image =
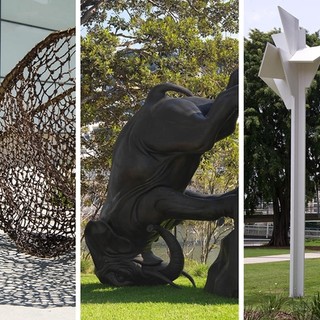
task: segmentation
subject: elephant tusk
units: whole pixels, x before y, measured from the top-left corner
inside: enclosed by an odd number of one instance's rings
[[[179,243],[172,233],[168,230],[159,225],[150,225],[146,228],[148,232],[157,231],[164,240],[169,249],[170,255],[170,260],[167,266],[163,269],[158,271],[164,276],[172,281],[180,276],[184,266],[184,259],[183,252]]]
[[[180,289],[180,287],[172,281],[165,276],[159,272],[155,272],[148,270],[143,270],[143,273],[148,276],[150,276],[154,278],[156,278],[164,282],[165,283],[169,284],[173,287]]]
[[[194,280],[191,275],[190,276],[187,272],[183,271],[180,273],[184,276],[192,283],[193,287],[197,288],[196,287],[196,285]]]

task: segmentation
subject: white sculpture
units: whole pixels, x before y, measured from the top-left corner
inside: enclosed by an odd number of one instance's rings
[[[310,85],[316,73],[320,63],[320,46],[310,48],[306,44],[306,33],[305,29],[299,27],[299,20],[280,7],[278,7],[284,31],[283,33],[275,34],[272,37],[276,47],[268,42],[261,65],[259,75],[267,84],[271,89],[281,97],[287,108],[291,110],[291,195],[290,260],[290,297],[302,297],[304,294],[304,266],[305,216],[305,164],[306,154],[305,141],[306,137],[305,132],[306,115],[305,110],[305,96],[306,90]]]

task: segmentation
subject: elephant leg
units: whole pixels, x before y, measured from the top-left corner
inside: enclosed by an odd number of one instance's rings
[[[235,230],[230,233],[227,237],[222,240],[218,257],[214,262],[209,269],[207,281],[205,286],[205,290],[211,293],[226,297],[238,298],[238,294],[239,265],[238,240],[238,231],[237,218],[235,221]]]
[[[205,197],[188,195],[165,187],[160,187],[152,190],[145,195],[141,200],[139,204],[138,217],[139,221],[145,224],[158,224],[168,219],[185,220],[200,220],[211,221],[219,219],[221,217],[226,216],[234,218],[238,211],[238,192],[229,192],[225,194],[217,196]]]
[[[201,199],[212,199],[221,197],[224,198],[228,196],[233,196],[231,195],[237,196],[238,194],[238,188],[236,188],[232,190],[225,193],[221,195],[205,195],[198,192],[196,192],[186,189],[188,190],[185,190],[184,194],[191,197]]]

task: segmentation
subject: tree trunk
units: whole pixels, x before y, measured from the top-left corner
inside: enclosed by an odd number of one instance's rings
[[[290,245],[288,233],[290,224],[290,199],[289,192],[284,192],[281,194],[273,197],[273,209],[274,213],[273,220],[273,233],[270,241],[268,245],[276,247],[286,247]]]

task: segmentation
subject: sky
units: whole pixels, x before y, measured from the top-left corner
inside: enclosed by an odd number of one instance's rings
[[[313,33],[320,30],[320,20],[319,16],[320,8],[320,0],[243,0],[244,8],[244,36],[247,37],[249,33],[250,29],[259,29],[260,31],[267,32],[272,30],[275,28],[282,28],[280,17],[278,11],[278,5],[299,20],[299,25],[305,29],[310,33]]]

